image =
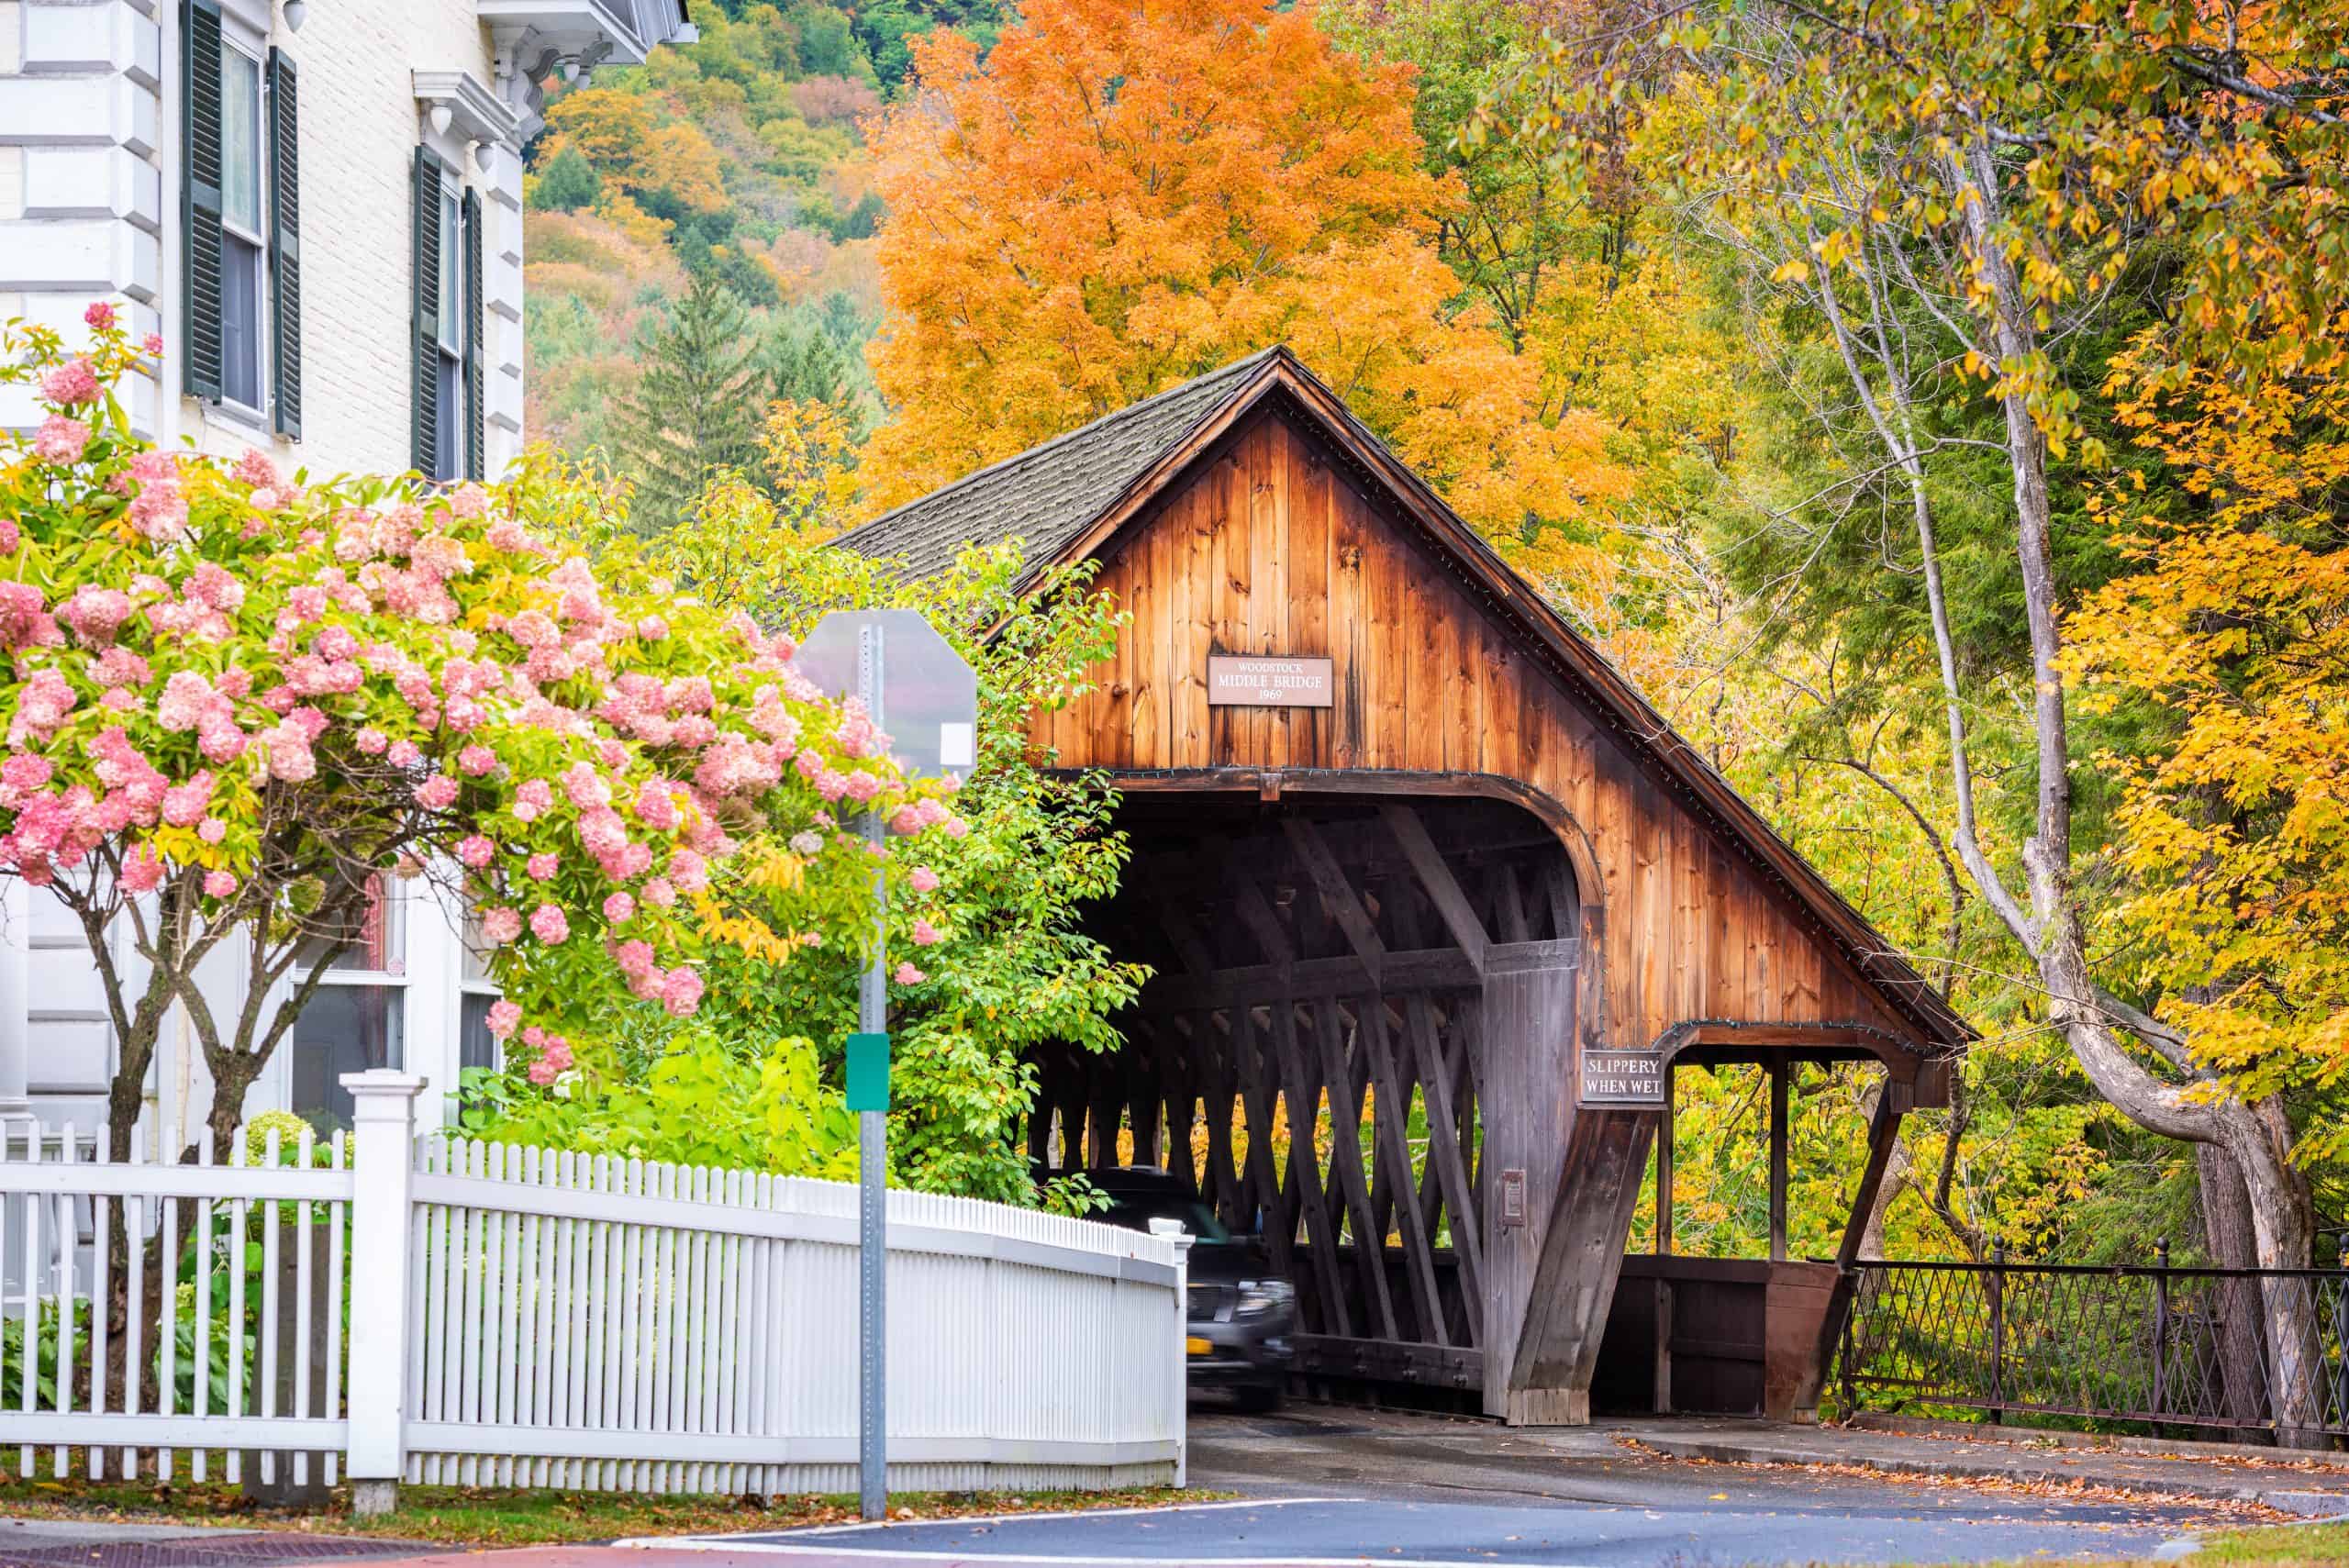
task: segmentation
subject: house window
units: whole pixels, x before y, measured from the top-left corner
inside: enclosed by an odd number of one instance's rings
[[[291,1108],[324,1130],[350,1126],[354,1102],[340,1081],[345,1073],[380,1068],[396,1068],[404,1065],[404,1008],[407,981],[405,962],[405,900],[379,877],[371,881],[365,904],[342,931],[318,936],[306,957],[312,964],[325,962],[318,985],[294,1025],[288,1043],[292,1057]]]
[[[262,408],[262,285],[266,250],[263,220],[262,66],[260,59],[234,42],[226,39],[220,51],[221,101],[221,397],[258,415]]]
[[[460,1007],[460,1070],[476,1068],[495,1070],[500,1062],[500,1045],[488,1028],[488,1012],[502,994],[489,973],[487,958],[490,944],[481,931],[477,915],[468,913],[463,938]]]
[[[483,478],[484,416],[482,304],[483,287],[483,211],[478,194],[463,186],[458,167],[426,146],[417,149],[413,169],[414,283],[411,462],[417,472],[437,482]]]
[[[454,180],[444,180],[440,198],[435,428],[437,443],[434,477],[444,480],[459,479],[468,472],[465,450],[465,345],[462,327],[470,303],[464,296],[466,281],[463,269],[464,212]]]

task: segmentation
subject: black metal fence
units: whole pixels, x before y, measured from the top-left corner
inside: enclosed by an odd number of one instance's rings
[[[2166,1266],[2166,1246],[2158,1265],[2104,1267],[2009,1263],[2000,1253],[1986,1263],[1859,1263],[1836,1376],[1845,1408],[1929,1412],[1937,1407],[1985,1411],[1993,1422],[2010,1415],[2146,1424],[2160,1429],[2213,1429],[2208,1435],[2349,1433],[2349,1270],[2267,1271]]]

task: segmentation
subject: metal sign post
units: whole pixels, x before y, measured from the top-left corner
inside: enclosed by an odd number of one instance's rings
[[[891,735],[891,752],[908,777],[965,774],[975,762],[976,674],[917,611],[835,611],[817,626],[795,655],[798,671],[829,694],[856,693],[876,730]],[[859,1462],[861,1517],[874,1521],[885,1518],[885,1164],[889,1067],[886,1026],[886,861],[876,855],[873,868],[874,947],[859,989],[858,1030],[847,1043],[847,1105],[859,1118],[860,1305]],[[880,812],[864,813],[861,827],[869,844],[882,845],[887,828]]]
[[[886,1059],[884,1055],[881,1104],[859,1108],[860,1286],[860,1413],[859,1462],[861,1514],[866,1521],[885,1518],[885,1110]],[[876,858],[872,870],[874,929],[874,951],[860,984],[858,1031],[881,1038],[886,1051],[886,863]],[[884,627],[871,623],[859,628],[859,690],[875,729],[885,732]],[[863,824],[867,841],[878,847],[886,830],[878,810],[865,813]]]

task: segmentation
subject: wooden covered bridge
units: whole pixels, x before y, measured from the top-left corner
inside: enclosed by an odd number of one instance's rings
[[[1580,636],[1282,348],[1200,377],[952,484],[851,533],[846,544],[934,572],[967,541],[1021,539],[1032,572],[1089,557],[1132,621],[1093,692],[1035,727],[1061,767],[1108,772],[1135,859],[1094,929],[1118,954],[1153,966],[1119,1054],[1048,1053],[1029,1146],[1069,1164],[1165,1163],[1241,1229],[1258,1226],[1301,1296],[1300,1369],[1310,1376],[1448,1390],[1514,1422],[1582,1422],[1599,1386],[1649,1407],[1792,1409],[1815,1400],[1818,1353],[1842,1309],[1836,1268],[1784,1260],[1786,1085],[1791,1062],[1862,1059],[1885,1071],[1842,1260],[1848,1264],[1905,1110],[1943,1104],[1965,1029],[1935,993]],[[1774,1261],[1623,1257],[1652,1149],[1667,1191],[1672,1069],[1736,1062],[1772,1072]]]

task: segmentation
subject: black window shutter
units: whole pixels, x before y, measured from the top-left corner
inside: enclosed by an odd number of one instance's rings
[[[182,99],[184,108],[182,200],[184,308],[182,384],[188,395],[217,401],[223,395],[222,38],[219,0],[181,0]]]
[[[269,213],[272,360],[275,429],[294,441],[301,439],[302,350],[301,336],[301,269],[299,227],[298,99],[295,61],[273,47],[268,58],[270,206]]]
[[[417,148],[413,176],[414,219],[414,350],[411,466],[429,477],[443,477],[437,473],[439,347],[438,337],[440,239],[441,162],[429,149]]]
[[[483,207],[474,190],[468,188],[462,195],[463,261],[465,278],[464,350],[466,442],[465,476],[477,481],[485,477],[484,439],[484,319],[483,305]]]

